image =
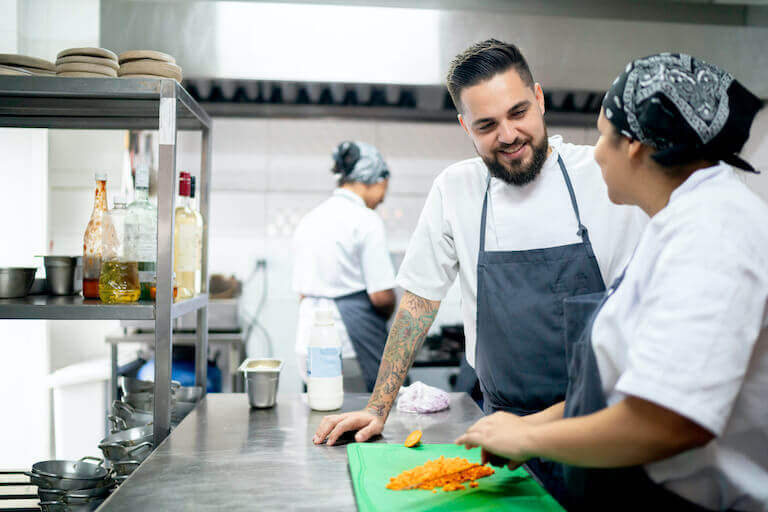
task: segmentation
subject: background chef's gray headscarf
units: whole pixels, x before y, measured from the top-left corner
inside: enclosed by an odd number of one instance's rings
[[[372,145],[362,142],[344,141],[334,151],[333,155],[334,165],[332,172],[336,174],[341,174],[340,181],[345,182],[358,182],[366,184],[375,184],[388,178],[390,174],[386,164],[377,149]]]
[[[651,157],[662,166],[676,166],[700,160],[724,161],[729,164],[748,171],[756,172],[752,166],[737,156],[748,138],[753,119],[762,106],[762,102],[725,71],[715,66],[685,54],[662,53],[633,61],[614,82],[603,101],[605,117],[624,135],[659,150]]]

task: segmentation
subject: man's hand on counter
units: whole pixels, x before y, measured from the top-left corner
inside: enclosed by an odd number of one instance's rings
[[[333,446],[344,432],[356,430],[355,441],[364,442],[383,431],[385,421],[418,351],[437,313],[440,302],[425,299],[406,290],[403,297],[384,349],[375,387],[365,410],[324,417],[313,438],[315,444],[326,443]]]
[[[380,434],[383,430],[385,421],[384,417],[375,415],[365,411],[357,411],[336,415],[324,416],[313,438],[314,444],[321,444],[325,441],[327,445],[334,445],[344,433],[356,430],[357,432],[354,437],[356,442],[364,442],[375,436]]]

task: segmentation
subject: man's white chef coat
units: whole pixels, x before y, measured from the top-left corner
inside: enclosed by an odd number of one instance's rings
[[[491,178],[486,235],[486,251],[530,250],[577,243],[582,241],[577,233],[578,227],[566,184],[557,161],[558,155],[562,156],[573,185],[582,221],[587,228],[603,279],[608,285],[621,271],[633,250],[648,217],[636,207],[618,206],[610,202],[600,170],[593,156],[593,147],[565,143],[559,135],[548,139],[552,152],[546,160],[540,174],[533,182],[523,186],[511,185],[497,178]],[[458,274],[460,280],[467,360],[473,366],[475,361],[477,266],[482,206],[486,188],[488,169],[479,157],[452,164],[435,179],[397,276],[397,284],[406,290],[429,300],[442,300]]]

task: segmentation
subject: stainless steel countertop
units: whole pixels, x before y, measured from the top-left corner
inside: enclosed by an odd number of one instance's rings
[[[343,511],[355,510],[355,500],[349,475],[345,446],[313,446],[312,436],[325,413],[311,411],[298,394],[279,395],[277,405],[271,409],[250,409],[245,394],[209,394],[137,471],[105,503],[98,511],[282,510],[310,511],[325,510]],[[402,443],[409,432],[418,428],[424,432],[424,440],[433,443],[450,443],[483,415],[466,393],[452,393],[450,409],[434,414],[411,414],[392,411],[382,436],[375,442]],[[346,394],[342,411],[360,410],[367,402],[368,394]]]

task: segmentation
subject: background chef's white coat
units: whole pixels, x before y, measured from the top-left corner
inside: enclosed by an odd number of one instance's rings
[[[609,406],[631,394],[680,413],[718,436],[705,446],[644,467],[652,479],[690,500],[710,509],[768,510],[768,337],[766,309],[768,302],[768,207],[742,183],[732,168],[723,164],[696,172],[673,193],[667,206],[651,219],[620,286],[604,306],[593,326],[593,346]]]
[[[300,304],[296,343],[296,348],[300,363],[307,352],[309,333],[314,322],[313,315],[316,307],[326,307],[333,310],[335,323],[342,345],[342,357],[347,358],[355,357],[355,352],[335,302],[331,299],[362,291],[370,293],[395,288],[395,276],[391,258],[387,247],[384,226],[379,216],[365,205],[363,199],[352,191],[339,188],[326,200],[303,217],[296,228],[293,241],[294,257],[293,290],[306,297]]]
[[[548,139],[553,152],[545,162],[538,178],[525,186],[510,185],[499,179],[492,178],[486,230],[486,251],[538,249],[581,242],[577,232],[578,226],[565,182],[557,161],[558,153],[562,156],[574,188],[582,221],[587,228],[604,282],[609,283],[621,272],[633,249],[648,218],[637,207],[617,206],[610,202],[600,170],[593,157],[593,147],[565,143],[559,135]],[[473,367],[475,358],[477,267],[482,207],[488,171],[480,157],[459,162],[445,169],[434,182],[398,273],[397,282],[404,289],[429,300],[442,300],[458,274],[460,280],[467,360]]]

